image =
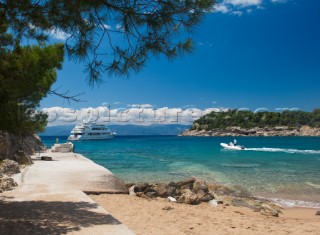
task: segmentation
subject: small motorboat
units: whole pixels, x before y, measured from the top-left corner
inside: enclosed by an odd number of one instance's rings
[[[221,146],[226,149],[237,150],[244,150],[245,148],[244,146],[229,144],[224,143],[220,143]]]

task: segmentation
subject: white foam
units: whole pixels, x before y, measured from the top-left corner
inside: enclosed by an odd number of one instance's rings
[[[223,167],[227,167],[240,168],[253,168],[258,167],[261,165],[259,164],[229,164],[225,163],[227,164],[222,164]]]
[[[320,185],[319,184],[315,184],[311,182],[305,182],[307,185],[313,188],[320,189]]]
[[[298,207],[315,208],[320,208],[320,203],[316,202],[303,201],[297,200],[282,199],[276,198],[267,198],[272,201],[273,201],[277,204],[284,207]]]
[[[305,150],[293,149],[275,148],[268,148],[264,147],[262,148],[247,148],[244,150],[251,151],[255,151],[272,152],[279,152],[292,153],[309,154],[320,154],[320,150]]]

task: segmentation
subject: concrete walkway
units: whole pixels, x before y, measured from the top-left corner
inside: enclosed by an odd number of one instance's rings
[[[78,154],[70,153],[54,153],[48,152],[33,157],[35,163],[24,170],[23,173],[16,175],[15,179],[19,186],[13,190],[0,194],[0,234],[7,234],[87,234],[97,235],[104,234],[134,234],[129,229],[91,199],[83,192],[105,192],[120,193],[126,191],[126,187],[109,171]],[[35,159],[40,156],[49,156],[53,158],[53,161],[44,161]]]

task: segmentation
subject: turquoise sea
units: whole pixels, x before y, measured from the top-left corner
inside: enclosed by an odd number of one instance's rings
[[[189,137],[167,136],[118,136],[114,140],[98,141],[84,141],[75,143],[75,151],[83,155],[97,163],[107,168],[126,182],[163,182],[176,181],[193,176],[200,177],[208,181],[217,182],[229,186],[243,187],[254,195],[272,199],[284,205],[291,206],[307,206],[320,208],[320,137],[237,137],[238,144],[246,146],[247,150],[242,151],[232,150],[225,150],[220,147],[221,142],[227,143],[233,140],[229,137]],[[50,148],[55,142],[57,137],[42,137],[43,142]],[[59,136],[59,142],[65,142],[67,137]]]

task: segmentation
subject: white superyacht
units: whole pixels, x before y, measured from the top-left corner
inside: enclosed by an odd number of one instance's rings
[[[96,122],[89,121],[79,125],[77,125],[72,129],[71,134],[68,138],[69,141],[90,140],[107,140],[112,139],[114,138],[116,133],[112,132],[106,125],[101,125],[94,123]]]

